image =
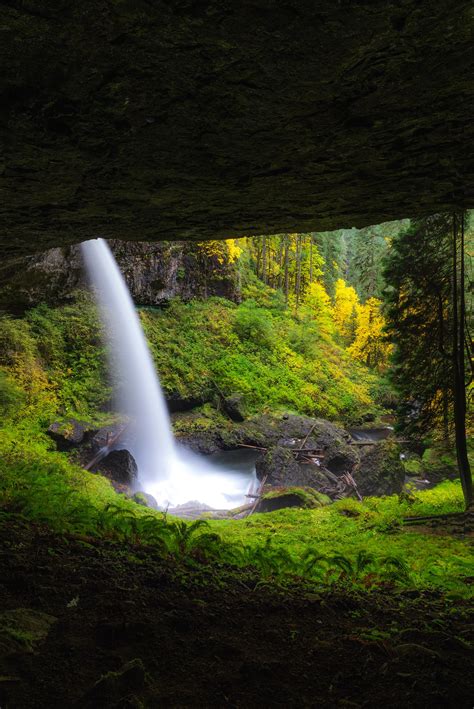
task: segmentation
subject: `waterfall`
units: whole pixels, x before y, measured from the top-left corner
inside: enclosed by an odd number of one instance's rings
[[[215,508],[228,509],[244,503],[246,493],[256,476],[232,473],[214,466],[204,459],[176,445],[166,404],[142,328],[126,283],[106,242],[101,238],[82,243],[82,250],[87,270],[96,293],[107,335],[111,366],[118,384],[118,403],[120,411],[128,417],[131,423],[126,446],[135,458],[138,469],[138,481],[141,489],[153,495],[161,506],[182,504],[189,501],[197,501]]]

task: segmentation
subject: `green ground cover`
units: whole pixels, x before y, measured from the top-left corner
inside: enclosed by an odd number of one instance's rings
[[[432,490],[418,493],[410,500],[393,497],[368,499],[361,503],[354,500],[345,500],[320,509],[308,510],[293,509],[255,515],[247,519],[187,523],[140,506],[114,491],[108,481],[71,464],[65,455],[48,450],[46,442],[38,440],[34,443],[10,432],[0,430],[0,455],[2,462],[0,481],[0,510],[3,515],[21,515],[34,522],[45,523],[55,531],[142,545],[154,545],[164,556],[177,555],[193,563],[230,564],[238,575],[239,568],[254,567],[261,574],[262,582],[284,583],[304,578],[321,587],[335,586],[356,587],[369,590],[382,587],[397,588],[438,589],[456,597],[472,596],[473,557],[469,539],[404,529],[402,525],[403,516],[463,511],[462,491],[458,482],[445,482]]]

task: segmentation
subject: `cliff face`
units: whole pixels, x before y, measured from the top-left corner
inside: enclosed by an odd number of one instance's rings
[[[156,243],[136,242],[123,242],[116,240],[109,243],[128,285],[135,303],[139,305],[162,305],[175,296],[187,300],[193,297],[200,298],[216,295],[237,301],[239,295],[237,267],[225,257],[225,249],[217,255],[211,254],[198,243],[178,242],[160,242]],[[87,287],[86,276],[79,246],[51,249],[37,256],[23,257],[1,271],[5,285],[0,290],[0,307],[12,313],[18,313],[41,302],[56,304],[69,300],[76,289]]]
[[[8,0],[0,10],[0,138],[4,143],[0,161],[0,245],[6,258],[85,241],[93,235],[131,240],[214,239],[252,234],[317,231],[379,223],[386,220],[427,214],[457,206],[474,206],[474,95],[473,86],[474,58],[472,2],[468,0],[292,0],[134,0],[55,0]]]

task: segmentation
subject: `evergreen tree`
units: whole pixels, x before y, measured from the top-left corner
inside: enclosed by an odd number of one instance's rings
[[[467,506],[472,501],[472,484],[466,447],[465,358],[465,336],[464,229],[458,229],[459,219],[450,215],[442,214],[414,221],[410,227],[393,239],[384,274],[388,286],[385,292],[388,308],[388,331],[395,346],[393,377],[404,400],[403,416],[405,428],[421,435],[441,429],[447,439],[451,422],[454,423],[459,468]]]
[[[322,278],[322,282],[328,294],[334,299],[335,293],[335,288],[337,280],[341,278],[346,278],[347,264],[347,234],[351,234],[352,230],[340,230],[332,232],[325,232],[315,233],[311,235],[313,241],[316,245],[324,263]]]

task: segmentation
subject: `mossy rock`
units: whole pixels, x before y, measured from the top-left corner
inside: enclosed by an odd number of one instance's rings
[[[410,476],[418,477],[422,474],[423,468],[421,459],[418,457],[412,457],[403,461],[403,464],[406,474]]]
[[[147,493],[142,491],[138,491],[133,495],[131,499],[138,504],[142,506],[148,507],[154,509],[159,509],[159,506],[155,498],[151,495]]]
[[[457,477],[458,469],[456,457],[454,452],[438,447],[434,446],[425,450],[421,460],[422,474],[429,479],[436,481]]]
[[[320,508],[331,503],[330,498],[326,495],[308,487],[289,487],[287,488],[277,488],[265,493],[259,503],[257,510],[259,512],[269,512],[281,509],[294,507],[310,509]]]
[[[6,657],[10,655],[34,652],[36,648],[47,636],[52,626],[58,619],[43,612],[22,608],[6,611],[0,614],[0,657]]]
[[[387,439],[366,448],[362,452],[360,466],[354,471],[353,477],[362,496],[380,496],[398,494],[402,491],[405,479],[405,469],[400,458],[400,448],[394,441]]]

